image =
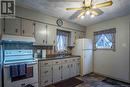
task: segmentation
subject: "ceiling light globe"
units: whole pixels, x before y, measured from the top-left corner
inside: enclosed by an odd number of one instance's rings
[[[96,15],[91,15],[91,18],[94,18],[95,16]]]
[[[84,19],[85,16],[81,16],[81,19]]]
[[[87,10],[86,15],[90,15],[90,11],[88,11]]]

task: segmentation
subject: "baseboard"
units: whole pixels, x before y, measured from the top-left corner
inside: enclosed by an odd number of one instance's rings
[[[129,83],[130,85],[130,81],[119,79],[121,78],[116,78],[108,75],[95,72],[93,73],[106,77],[117,80],[122,82]]]

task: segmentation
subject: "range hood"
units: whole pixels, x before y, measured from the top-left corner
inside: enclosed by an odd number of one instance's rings
[[[22,36],[10,35],[4,35],[6,34],[2,35],[2,38],[0,38],[4,41],[14,41],[27,42],[35,42],[35,38],[33,37],[28,37]]]

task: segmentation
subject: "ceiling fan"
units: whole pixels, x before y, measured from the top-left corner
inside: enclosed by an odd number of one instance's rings
[[[93,3],[93,0],[84,0],[83,3],[82,7],[76,8],[66,8],[67,11],[72,10],[78,11],[74,13],[70,18],[71,19],[80,18],[84,18],[86,14],[87,15],[91,15],[91,17],[93,17],[103,14],[103,11],[98,8],[108,7],[106,6],[110,6],[114,3],[110,0],[111,1],[107,1],[102,3],[96,3],[98,4]]]

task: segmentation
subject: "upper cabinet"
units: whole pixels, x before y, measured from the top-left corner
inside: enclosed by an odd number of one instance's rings
[[[13,19],[6,19],[2,21],[3,26],[4,24],[3,31],[4,34],[13,35],[20,35],[20,33],[21,29],[20,31],[21,28],[20,24],[21,26],[21,19],[19,18],[15,18]]]
[[[34,22],[29,20],[23,19],[22,20],[22,35],[25,36],[30,37],[34,37]]]
[[[85,38],[85,32],[78,31],[72,30],[71,33],[71,39],[70,46],[75,46],[76,42],[76,40],[81,38]]]
[[[57,27],[52,25],[47,25],[47,44],[50,45],[55,45],[56,41],[55,42],[56,38]]]
[[[47,31],[47,25],[42,23],[36,22],[35,23],[35,37],[36,41],[35,44],[38,45],[46,45],[47,43],[47,33],[46,35]]]
[[[15,35],[22,36],[20,35],[30,37],[34,37],[34,22],[29,20],[19,18],[16,18],[12,19],[4,19],[2,22],[3,27],[2,28],[4,34],[11,35]]]

